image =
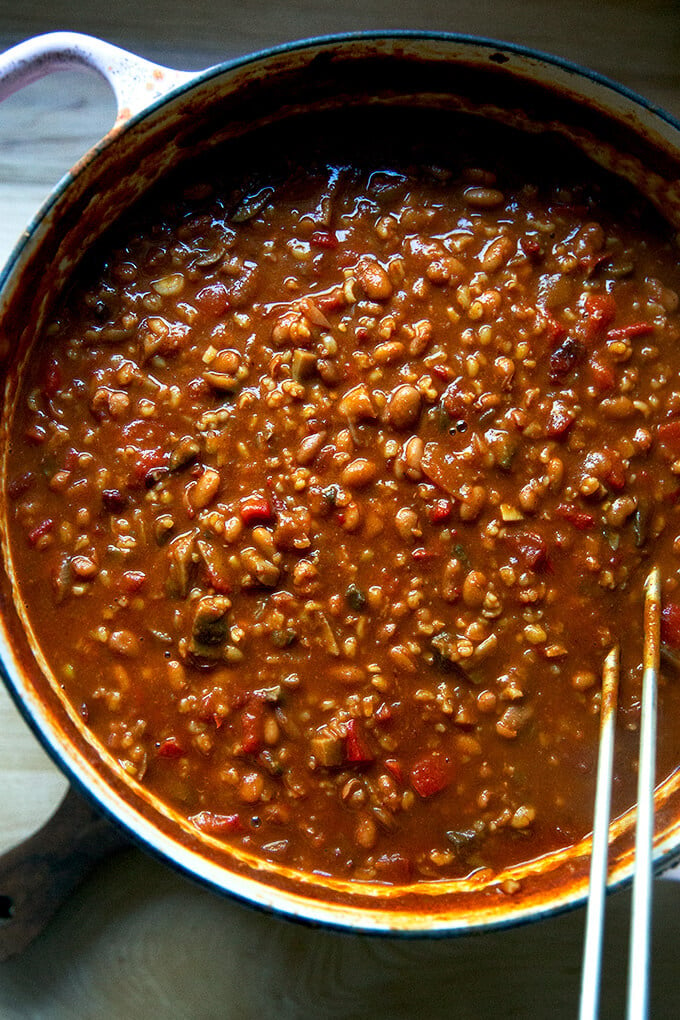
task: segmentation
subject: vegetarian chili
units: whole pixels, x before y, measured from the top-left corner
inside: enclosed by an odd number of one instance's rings
[[[652,560],[663,568],[666,661],[660,689],[659,779],[680,763],[680,534],[680,281],[676,240],[641,198],[548,138],[527,139],[488,124],[423,116],[405,132],[402,115],[382,112],[326,119],[322,144],[309,122],[275,128],[167,183],[85,260],[28,360],[13,423],[7,475],[12,560],[32,627],[53,672],[107,756],[203,832],[304,871],[388,883],[453,878],[533,859],[578,841],[591,829],[602,661],[617,641],[623,666],[614,798],[617,813],[633,803],[642,652],[642,582]]]

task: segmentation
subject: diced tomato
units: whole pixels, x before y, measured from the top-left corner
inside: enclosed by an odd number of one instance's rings
[[[439,499],[429,508],[429,516],[430,520],[433,524],[440,523],[449,519],[453,509],[453,505],[451,501],[446,499]]]
[[[42,425],[35,424],[28,427],[24,434],[25,438],[30,442],[36,445],[42,444],[47,438],[47,431]]]
[[[586,276],[589,277],[593,275],[599,267],[611,259],[611,255],[605,253],[596,255],[594,254],[584,257],[580,260],[580,264],[586,272]]]
[[[572,504],[565,503],[559,504],[556,508],[556,513],[573,525],[579,530],[591,530],[595,525],[595,519],[592,514],[582,511]]]
[[[205,570],[209,584],[218,594],[229,594],[232,590],[232,585],[230,579],[219,571],[217,564],[205,562]]]
[[[158,439],[159,431],[158,423],[150,419],[135,418],[123,425],[122,434],[127,444],[142,449],[151,449]]]
[[[680,649],[680,603],[668,602],[663,606],[661,618],[661,641],[672,649]]]
[[[588,206],[583,203],[573,201],[571,202],[555,202],[550,205],[550,211],[551,215],[562,217],[571,217],[575,216],[579,218],[587,218],[589,211]]]
[[[128,499],[119,489],[108,489],[102,491],[102,503],[106,511],[113,513],[119,513],[123,511],[127,505]]]
[[[43,393],[47,399],[53,398],[60,389],[62,381],[62,375],[60,367],[57,361],[53,359],[48,364],[43,387]]]
[[[631,339],[641,336],[648,335],[654,331],[654,326],[652,323],[640,321],[622,327],[609,330],[606,335],[608,340]]]
[[[589,370],[592,378],[593,384],[600,394],[610,392],[615,388],[616,382],[616,377],[615,372],[612,366],[594,357],[589,364]]]
[[[544,251],[539,241],[534,237],[526,236],[521,238],[520,243],[521,249],[530,261],[537,261],[543,257]]]
[[[603,480],[609,488],[619,492],[625,488],[626,484],[626,475],[622,457],[618,451],[609,449],[607,453],[609,460],[608,465],[603,475]]]
[[[157,752],[158,756],[162,758],[174,759],[182,756],[186,753],[184,749],[173,735],[165,739],[159,744]]]
[[[41,538],[50,533],[54,526],[54,521],[48,517],[27,534],[29,545],[35,546]]]
[[[585,328],[585,337],[590,341],[594,340],[603,335],[615,317],[617,309],[615,299],[610,295],[606,294],[602,295],[588,294],[585,298],[583,304],[586,317]]]
[[[359,723],[357,719],[350,719],[346,725],[345,749],[347,761],[356,763],[369,762],[373,761],[375,757],[370,748],[365,735],[362,731]]]
[[[219,282],[204,286],[195,296],[195,302],[202,311],[213,316],[219,316],[224,314],[229,307],[230,303],[229,295],[224,284]]]
[[[255,698],[251,698],[241,713],[241,751],[246,754],[256,754],[262,747],[264,740],[264,706],[262,700]]]
[[[567,335],[553,351],[549,360],[549,377],[551,382],[560,384],[579,363],[582,359],[584,354],[584,345],[577,339]]]
[[[399,783],[403,783],[403,770],[400,762],[396,759],[385,759],[384,763],[385,767]]]
[[[319,230],[312,233],[310,240],[311,245],[322,249],[331,250],[337,248],[339,243],[337,236],[334,231],[327,231]]]
[[[547,309],[541,308],[540,315],[545,325],[545,330],[547,338],[554,343],[565,337],[567,331],[565,326],[556,319]]]
[[[26,472],[12,480],[7,487],[8,496],[12,499],[17,499],[31,489],[35,481],[35,475],[31,472]]]
[[[248,526],[255,523],[267,523],[273,521],[274,515],[270,501],[266,497],[260,496],[251,496],[241,500],[240,511],[241,517],[244,523]]]
[[[189,395],[196,400],[200,400],[209,392],[210,388],[206,380],[200,377],[191,380],[187,383],[186,388]]]
[[[411,768],[410,777],[411,786],[420,797],[425,798],[433,796],[448,786],[454,776],[450,760],[440,753],[435,752],[421,756]]]
[[[149,489],[167,472],[168,454],[159,448],[153,449],[139,450],[136,455],[135,460],[128,477],[128,487],[135,488],[143,485]]]
[[[336,311],[342,308],[346,305],[346,301],[343,289],[339,287],[322,294],[314,294],[314,299],[318,308],[325,312],[329,312]]]
[[[383,723],[389,722],[392,718],[392,710],[389,705],[382,703],[375,712],[375,717],[378,722]]]
[[[448,385],[441,398],[441,402],[447,414],[452,418],[461,418],[465,416],[469,407],[466,393],[458,380],[455,380]]]
[[[657,439],[663,452],[669,459],[674,460],[680,457],[680,419],[661,423],[657,428]]]
[[[203,722],[212,722],[218,730],[223,725],[224,719],[224,714],[227,710],[222,703],[220,694],[218,690],[212,689],[203,695],[199,703],[197,715]]]
[[[552,406],[546,427],[546,435],[551,438],[559,439],[566,438],[567,434],[573,425],[576,419],[576,414],[574,410],[568,407],[560,401],[555,401]]]
[[[238,814],[233,814],[227,815],[214,813],[210,811],[203,811],[195,815],[190,816],[188,820],[198,828],[206,832],[216,834],[238,832],[242,830],[243,826]]]
[[[530,569],[538,572],[550,568],[547,546],[545,540],[535,532],[527,531],[523,532],[511,532],[506,536],[506,540],[517,553],[522,562]]]
[[[80,452],[73,448],[69,448],[64,459],[64,468],[67,470],[74,471],[79,465]]]
[[[126,571],[121,576],[121,586],[128,594],[133,594],[139,591],[146,581],[146,574],[140,571]]]
[[[413,559],[420,562],[431,560],[436,558],[441,554],[437,551],[428,549],[424,547],[420,547],[413,549],[411,554]]]
[[[404,855],[398,852],[381,854],[376,860],[375,865],[382,881],[400,885],[409,883],[413,876],[413,865],[411,860]]]
[[[454,374],[453,370],[447,365],[434,364],[430,370],[431,374],[444,381],[448,381],[452,378]]]

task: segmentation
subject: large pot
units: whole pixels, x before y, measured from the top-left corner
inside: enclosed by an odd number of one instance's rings
[[[250,127],[295,113],[363,102],[436,106],[477,113],[534,132],[549,130],[562,134],[595,160],[631,180],[680,227],[680,126],[672,118],[615,84],[559,60],[495,42],[456,36],[396,33],[322,38],[276,49],[193,74],[158,67],[97,40],[70,34],[48,35],[21,45],[0,58],[0,98],[50,70],[86,65],[102,73],[117,94],[119,116],[114,127],[59,185],[14,251],[0,281],[0,362],[7,377],[1,438],[3,449],[8,441],[8,411],[15,397],[17,365],[49,314],[53,301],[79,258],[101,233],[161,176],[183,159],[249,132]],[[216,890],[291,917],[358,931],[449,934],[519,923],[583,902],[587,889],[590,842],[490,877],[404,887],[351,883],[298,872],[261,861],[200,834],[105,758],[50,674],[14,589],[7,553],[0,582],[0,655],[4,679],[29,724],[72,783],[148,850]],[[667,865],[680,853],[680,773],[657,789],[656,864]],[[610,886],[625,882],[632,874],[631,813],[612,825]],[[505,882],[521,878],[521,893],[504,896]],[[8,548],[6,519],[0,514],[4,551]]]

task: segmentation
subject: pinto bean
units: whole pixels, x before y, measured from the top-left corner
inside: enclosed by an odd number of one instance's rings
[[[399,429],[413,427],[419,418],[421,409],[421,396],[418,390],[412,385],[405,384],[396,388],[390,395],[387,405],[387,414],[389,422],[393,427]]]
[[[387,301],[393,293],[393,285],[387,272],[378,262],[372,259],[361,259],[356,269],[356,277],[370,300],[379,301]]]
[[[374,462],[366,458],[361,457],[355,459],[346,465],[343,470],[341,475],[342,483],[349,488],[362,488],[372,483],[377,475],[378,468]]]
[[[497,207],[504,202],[504,196],[503,192],[496,188],[475,186],[466,188],[464,192],[465,201],[474,208],[488,209]]]
[[[190,499],[192,504],[195,509],[204,509],[214,500],[220,488],[221,482],[220,472],[212,468],[206,468],[196,483],[191,493]]]

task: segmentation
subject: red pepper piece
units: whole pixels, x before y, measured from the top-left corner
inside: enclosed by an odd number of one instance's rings
[[[506,536],[506,540],[528,568],[537,572],[546,569],[550,569],[547,546],[545,540],[535,532],[526,531],[524,532],[511,532]]]
[[[455,380],[447,386],[441,397],[441,402],[447,414],[452,418],[464,418],[468,411],[469,407],[466,393],[461,386],[459,380]]]
[[[270,501],[266,497],[260,496],[250,496],[241,501],[240,512],[241,517],[244,523],[248,526],[254,523],[267,523],[273,521],[274,515]]]
[[[12,499],[17,499],[31,489],[35,481],[35,475],[31,472],[27,472],[15,478],[7,487],[8,496]]]
[[[556,508],[556,513],[573,525],[579,530],[591,530],[595,525],[595,520],[594,516],[586,512],[580,510],[571,503],[559,504]]]
[[[657,428],[657,438],[663,453],[671,459],[674,460],[680,457],[680,419],[661,423]]]
[[[140,571],[126,571],[121,576],[121,586],[128,594],[133,594],[139,591],[146,581],[146,574]]]
[[[551,438],[560,439],[565,438],[567,434],[573,425],[576,419],[576,413],[560,401],[555,401],[552,406],[546,427],[546,435]]]
[[[385,759],[384,763],[385,767],[399,783],[403,783],[403,770],[400,762],[396,759]]]
[[[49,363],[46,373],[45,380],[43,387],[43,393],[47,399],[51,399],[56,395],[60,388],[62,383],[62,375],[60,367],[57,361],[53,359]]]
[[[218,566],[213,563],[205,563],[205,570],[207,577],[207,581],[214,591],[220,594],[230,594],[232,590],[232,585],[229,578],[220,573]]]
[[[626,475],[622,457],[618,451],[614,450],[608,450],[609,461],[609,465],[603,476],[603,480],[607,486],[615,491],[622,491],[626,486]]]
[[[261,700],[252,697],[241,713],[241,751],[246,754],[257,754],[264,744],[264,706]]]
[[[173,735],[165,739],[159,744],[157,752],[158,756],[162,758],[174,759],[183,756],[185,753],[184,749]]]
[[[383,702],[375,712],[375,716],[376,720],[382,723],[389,722],[392,718],[393,713],[391,707]]]
[[[529,236],[525,236],[520,239],[520,247],[529,260],[533,262],[538,261],[543,257],[544,253],[543,248],[537,238]]]
[[[195,815],[189,817],[189,821],[198,828],[206,832],[216,834],[237,832],[242,831],[243,827],[240,818],[238,814],[233,814],[227,815],[214,813],[210,811],[203,811]]]
[[[51,532],[54,526],[54,521],[48,517],[27,534],[29,545],[35,546],[41,538]]]
[[[394,884],[401,885],[409,883],[412,879],[413,875],[413,865],[411,860],[404,855],[398,852],[384,854],[378,857],[375,862],[376,867],[381,877],[382,881]]]
[[[593,384],[600,394],[610,392],[615,388],[616,382],[616,376],[613,367],[593,357],[589,365],[589,369],[592,377]]]
[[[437,551],[428,549],[424,547],[418,547],[412,551],[412,558],[419,562],[425,562],[436,558],[440,555]]]
[[[35,424],[26,429],[24,434],[25,438],[30,442],[36,445],[42,444],[47,438],[47,431],[42,425]]]
[[[373,761],[375,757],[370,748],[365,736],[360,727],[358,720],[354,719],[350,719],[345,728],[346,732],[345,745],[346,757],[347,761],[357,763],[365,763]]]
[[[547,336],[550,341],[555,342],[565,337],[567,331],[565,326],[556,319],[548,310],[541,308],[540,313],[542,319],[545,325],[545,331]]]
[[[453,509],[453,505],[451,501],[446,499],[439,499],[429,508],[429,516],[430,520],[433,524],[440,523],[449,519]]]
[[[640,321],[623,327],[608,330],[606,336],[608,340],[630,339],[650,334],[654,331],[654,327],[652,323]]]
[[[329,250],[337,248],[339,244],[338,238],[334,231],[324,231],[320,230],[312,233],[310,240],[311,245],[322,249]]]
[[[328,292],[314,295],[314,300],[318,308],[325,313],[336,311],[344,307],[347,302],[342,288],[338,287]]]
[[[417,794],[423,798],[428,798],[438,793],[451,783],[452,777],[452,769],[450,761],[440,753],[434,752],[423,756],[411,767],[410,778],[411,785]]]
[[[120,513],[127,507],[128,498],[119,489],[108,489],[102,491],[102,503],[106,511],[113,513]]]
[[[583,268],[587,277],[593,276],[599,267],[607,262],[611,261],[611,254],[588,255],[580,260],[580,264]]]
[[[663,606],[661,620],[661,639],[664,644],[673,649],[680,649],[680,603],[669,602]]]
[[[614,298],[610,295],[604,295],[588,294],[585,299],[583,305],[586,317],[585,328],[585,335],[587,340],[591,341],[603,335],[616,316],[617,307]]]
[[[195,296],[195,302],[202,311],[213,316],[219,316],[224,314],[230,306],[230,301],[228,292],[224,284],[219,282],[204,286]]]
[[[73,471],[77,469],[79,465],[79,461],[80,453],[73,448],[69,448],[65,456],[64,463],[64,468],[67,470]]]
[[[550,355],[549,364],[549,377],[551,382],[560,383],[582,359],[584,354],[584,345],[577,339],[567,335]]]
[[[149,489],[167,472],[168,454],[159,448],[138,451],[128,478],[128,486],[132,488],[140,487],[143,483]]]

